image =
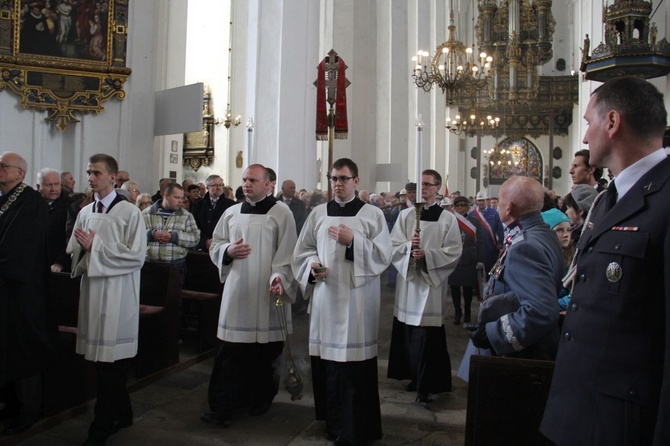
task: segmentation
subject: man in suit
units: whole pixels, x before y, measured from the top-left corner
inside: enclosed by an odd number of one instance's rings
[[[670,437],[670,350],[668,322],[670,318],[670,235],[669,231],[670,211],[667,202],[670,191],[670,160],[662,148],[667,118],[663,96],[653,85],[638,77],[620,77],[608,81],[593,92],[584,116],[588,126],[583,142],[589,145],[592,165],[606,167],[615,175],[614,183],[595,202],[578,245],[573,266],[567,277],[573,278],[571,300],[565,320],[551,388],[540,431],[558,445],[656,445],[667,444]]]
[[[296,226],[298,236],[307,217],[307,212],[304,203],[295,196],[295,192],[296,186],[294,181],[288,179],[283,181],[281,189],[282,191],[278,198],[286,203],[293,214]]]
[[[208,252],[210,247],[213,233],[216,225],[226,209],[235,204],[235,202],[223,196],[224,181],[219,175],[209,175],[206,180],[206,184],[207,192],[203,198],[193,204],[191,209],[197,225],[200,230],[200,239],[197,248],[198,251]]]
[[[52,272],[70,271],[71,258],[66,254],[67,239],[65,231],[68,209],[72,201],[67,194],[62,193],[60,175],[58,171],[48,168],[44,168],[38,172],[37,179],[37,189],[49,206],[47,221],[47,261]]]

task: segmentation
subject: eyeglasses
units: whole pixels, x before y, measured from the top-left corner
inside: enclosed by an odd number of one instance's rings
[[[21,171],[23,171],[23,169],[22,168],[18,166],[10,165],[3,163],[0,162],[0,167],[1,169],[5,169],[10,168],[10,167],[15,168]]]
[[[132,189],[129,191],[139,194],[141,193],[140,190],[136,189]]]
[[[330,182],[334,184],[335,184],[339,181],[340,183],[344,184],[348,181],[357,177],[351,176],[332,176],[328,175],[327,177]]]
[[[220,184],[211,184],[206,187],[222,187],[225,185],[222,183]]]
[[[467,207],[470,205],[466,204],[468,203],[462,202],[453,206],[458,207]]]
[[[139,203],[139,205],[140,207],[145,206],[149,206],[153,204],[151,201],[143,201]]]
[[[425,188],[427,188],[433,186],[437,186],[440,184],[438,183],[434,183],[422,182],[422,186]]]

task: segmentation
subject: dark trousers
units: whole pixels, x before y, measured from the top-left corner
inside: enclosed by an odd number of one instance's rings
[[[403,323],[394,316],[391,343],[389,353],[389,360],[387,377],[400,380],[410,379],[416,383],[417,393],[425,395],[452,391],[452,387],[450,358],[447,347],[446,331],[444,325],[439,327],[429,326],[413,326]]]
[[[274,364],[283,351],[283,342],[257,343],[236,343],[221,341],[218,347],[209,386],[208,397],[210,409],[214,412],[229,416],[235,410],[250,405],[256,405],[264,403],[271,403],[278,391],[280,378],[279,373]]]
[[[125,359],[114,362],[95,362],[97,378],[97,398],[94,410],[95,418],[89,429],[89,437],[100,440],[104,440],[114,433],[118,425],[132,425],[133,413],[130,398],[126,386],[127,379],[125,369]]]
[[[319,357],[311,356],[311,363],[316,419],[326,421],[326,429],[329,434],[341,437],[352,444],[363,444],[382,438],[380,403],[378,389],[377,358],[353,362],[339,362],[324,360]]]
[[[18,379],[10,383],[9,388],[14,390],[14,394],[18,408],[18,417],[15,424],[21,424],[26,423],[31,424],[35,422],[41,417],[43,409],[43,382],[41,373],[30,377]]]
[[[471,309],[471,305],[474,291],[474,287],[463,286],[463,291],[464,311],[466,322],[470,321]],[[462,314],[461,305],[461,287],[452,285],[451,288],[451,294],[455,312],[458,317]]]

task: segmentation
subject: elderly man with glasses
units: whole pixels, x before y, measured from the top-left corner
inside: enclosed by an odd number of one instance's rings
[[[208,252],[212,241],[212,235],[217,224],[226,209],[235,204],[235,202],[223,196],[224,180],[218,175],[210,175],[205,181],[207,192],[203,198],[193,204],[191,210],[197,225],[200,230],[200,240],[197,247],[198,251]]]
[[[18,405],[17,416],[6,425],[3,435],[17,434],[29,429],[41,416],[43,398],[41,373],[53,358],[51,341],[56,333],[51,333],[47,326],[46,295],[47,270],[45,264],[48,204],[38,193],[23,182],[27,169],[27,162],[19,154],[5,152],[0,157],[0,357],[0,380],[1,384],[12,383]]]

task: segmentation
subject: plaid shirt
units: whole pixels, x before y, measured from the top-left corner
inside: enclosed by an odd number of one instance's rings
[[[194,248],[198,244],[200,237],[200,232],[192,214],[181,208],[177,209],[174,213],[166,218],[160,214],[159,209],[160,201],[143,211],[142,213],[147,229],[147,260],[154,261],[158,260],[163,261],[172,261],[185,258],[190,248]],[[156,241],[153,236],[154,231],[166,231],[171,232],[172,238],[170,242],[164,244]]]

